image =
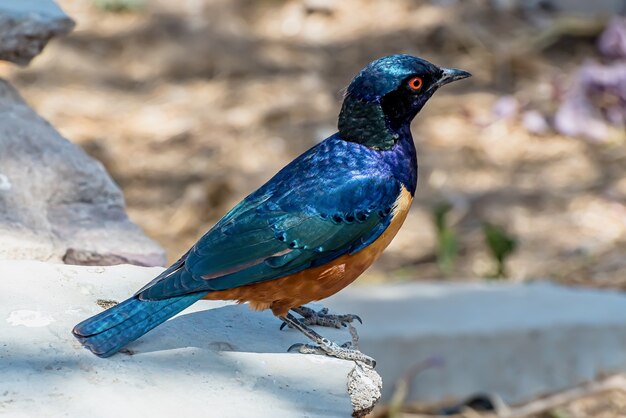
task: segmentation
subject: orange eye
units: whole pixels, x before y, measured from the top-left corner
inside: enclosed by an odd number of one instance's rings
[[[408,83],[409,87],[414,91],[418,91],[422,88],[423,84],[423,81],[421,77],[413,77],[415,78],[411,78]]]

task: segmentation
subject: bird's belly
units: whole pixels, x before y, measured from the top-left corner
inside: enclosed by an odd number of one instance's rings
[[[211,292],[204,298],[214,300],[236,300],[242,303],[249,302],[251,307],[256,310],[271,309],[275,315],[285,315],[291,308],[296,307],[331,296],[351,283],[359,276],[375,261],[394,238],[407,216],[412,200],[412,195],[403,187],[394,207],[390,224],[380,237],[367,247],[353,254],[346,254],[322,266],[307,269],[285,277],[226,290]]]

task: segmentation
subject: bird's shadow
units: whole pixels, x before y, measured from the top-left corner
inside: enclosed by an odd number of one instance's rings
[[[137,354],[164,351],[183,348],[199,348],[218,352],[223,351],[251,352],[256,353],[285,353],[290,346],[296,343],[309,343],[306,337],[297,331],[286,327],[280,331],[281,322],[268,311],[260,312],[251,311],[246,305],[229,305],[220,307],[196,311],[180,315],[162,324],[127,347],[127,352]],[[350,339],[349,331],[325,328],[319,330],[322,335],[332,340],[344,342]],[[204,302],[200,302],[198,308],[202,309]]]

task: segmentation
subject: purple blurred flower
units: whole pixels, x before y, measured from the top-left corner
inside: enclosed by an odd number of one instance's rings
[[[614,17],[609,23],[604,31],[598,39],[598,48],[602,54],[609,58],[620,59],[626,58],[626,17]]]
[[[550,127],[543,114],[536,110],[529,110],[524,112],[522,116],[522,123],[526,130],[532,134],[537,135],[545,135],[550,131]]]
[[[497,119],[509,119],[517,117],[519,110],[519,104],[517,100],[514,96],[503,96],[497,100],[494,104],[492,108],[492,112],[493,116]]]
[[[555,127],[560,133],[571,136],[580,136],[595,140],[603,140],[607,137],[610,125],[617,127],[626,127],[626,61],[619,61],[609,65],[603,65],[591,62],[584,63],[574,78],[572,86],[566,94],[555,116]]]

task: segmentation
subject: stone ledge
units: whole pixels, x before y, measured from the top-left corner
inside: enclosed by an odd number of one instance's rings
[[[69,332],[77,322],[101,310],[108,300],[120,301],[130,295],[163,269],[130,266],[94,267],[58,265],[29,261],[0,261],[0,375],[5,384],[0,395],[0,415],[25,416],[196,416],[205,414],[222,417],[254,416],[259,417],[295,416],[319,417],[361,415],[374,405],[380,395],[380,379],[377,373],[355,367],[355,363],[326,357],[285,353],[290,344],[304,342],[302,334],[292,330],[279,331],[279,322],[268,312],[252,312],[246,307],[224,302],[201,301],[130,345],[131,355],[119,354],[107,359],[97,358],[79,345]],[[326,335],[339,341],[349,340],[348,331],[324,330]]]
[[[615,291],[565,287],[547,282],[519,283],[504,282],[464,283],[443,281],[439,282],[378,286],[352,286],[322,302],[333,311],[358,313],[365,323],[359,327],[360,349],[377,360],[377,369],[385,383],[383,399],[389,399],[395,383],[412,366],[433,359],[439,366],[418,372],[408,399],[426,402],[440,402],[447,399],[460,401],[477,393],[497,393],[510,404],[524,403],[538,396],[555,392],[607,375],[626,371],[626,295]]]

